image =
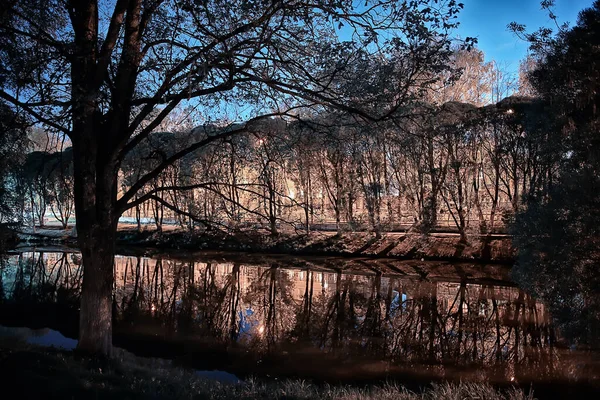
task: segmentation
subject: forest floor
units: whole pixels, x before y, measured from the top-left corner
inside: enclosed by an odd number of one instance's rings
[[[301,380],[269,381],[252,379],[236,382],[224,382],[200,376],[195,371],[179,368],[165,360],[141,358],[116,348],[116,356],[111,360],[92,358],[73,352],[35,346],[7,338],[0,338],[0,383],[3,389],[3,398],[40,399],[284,399],[359,399],[363,400],[378,399],[489,399],[533,399],[521,390],[513,388],[499,390],[487,384],[476,383],[436,384],[419,393],[414,393],[397,384],[390,383],[359,387],[343,385],[320,385]]]
[[[266,231],[256,230],[228,233],[218,231],[208,232],[197,232],[169,227],[161,232],[151,229],[137,230],[133,225],[119,225],[117,240],[118,245],[150,247],[162,249],[195,251],[204,250],[239,251],[282,254],[382,258],[511,263],[515,260],[515,255],[510,236],[501,234],[488,236],[470,235],[466,243],[461,243],[459,235],[454,233],[434,233],[427,235],[409,232],[400,232],[384,233],[378,239],[374,234],[366,232],[351,232],[339,234],[334,232],[316,231],[309,233],[284,232],[276,236],[269,235]],[[30,243],[75,244],[76,240],[73,229],[52,228],[22,228],[19,233],[21,240]]]

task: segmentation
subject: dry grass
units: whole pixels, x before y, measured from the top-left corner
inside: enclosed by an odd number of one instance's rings
[[[291,400],[312,399],[345,400],[423,400],[445,399],[458,400],[470,399],[493,400],[510,400],[533,399],[533,397],[526,396],[522,391],[515,389],[505,392],[499,391],[488,385],[484,384],[465,383],[455,384],[450,383],[435,385],[421,393],[410,392],[398,384],[387,384],[365,388],[358,388],[346,386],[331,386],[319,387],[303,381],[286,381],[279,383],[263,383],[253,380],[236,385],[217,385],[210,383],[197,388],[201,398],[206,399],[286,399]]]

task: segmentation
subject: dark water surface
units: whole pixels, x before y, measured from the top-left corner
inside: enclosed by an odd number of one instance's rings
[[[598,353],[566,346],[553,327],[546,307],[511,283],[507,266],[410,261],[295,257],[218,253],[117,257],[115,261],[114,318],[114,344],[138,355],[174,359],[179,363],[198,369],[227,371],[241,378],[251,375],[276,378],[297,377],[318,381],[364,383],[382,380],[396,380],[415,386],[441,380],[486,381],[501,385],[519,384],[525,387],[583,386],[596,389],[600,372]],[[82,272],[78,253],[48,248],[23,251],[10,255],[0,274],[0,325],[52,329],[60,332],[62,342],[72,348],[77,337],[78,306]]]

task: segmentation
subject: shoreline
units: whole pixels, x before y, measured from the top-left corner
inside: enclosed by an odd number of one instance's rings
[[[427,236],[415,233],[383,233],[379,239],[370,233],[358,232],[341,234],[320,231],[309,234],[281,234],[276,237],[257,231],[226,234],[219,232],[208,232],[196,233],[179,229],[160,232],[149,230],[138,231],[134,229],[120,228],[115,241],[118,247],[152,248],[167,251],[221,251],[298,256],[379,259],[434,261],[504,264],[513,265],[516,259],[510,235],[471,236],[467,243],[461,243],[459,235],[450,233],[434,233]],[[55,229],[38,229],[35,233],[24,230],[18,232],[20,240],[19,245],[57,245],[78,246],[72,229],[63,230]]]

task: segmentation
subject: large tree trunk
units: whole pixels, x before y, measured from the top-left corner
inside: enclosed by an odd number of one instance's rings
[[[104,158],[104,152],[89,151],[90,147],[81,136],[73,145],[74,152],[75,188],[78,243],[81,251],[84,271],[81,298],[79,336],[78,349],[93,353],[110,356],[112,352],[112,303],[114,274],[113,269],[115,250],[115,242],[118,214],[116,205],[117,177],[116,168],[109,158]],[[91,142],[95,142],[95,135],[86,138]],[[82,151],[81,146],[87,149]]]
[[[79,338],[78,349],[91,353],[110,356],[112,352],[112,295],[114,276],[113,268],[115,249],[115,241],[118,216],[116,201],[118,166],[102,143],[98,143],[98,138],[101,127],[94,127],[93,118],[81,118],[81,133],[73,142],[74,170],[74,184],[77,234],[83,262],[83,283],[81,296]]]
[[[84,272],[81,298],[78,349],[111,357],[112,349],[112,305],[114,273],[113,268],[115,248],[114,242],[114,231],[112,227],[97,226],[84,234],[79,240],[82,256]]]
[[[124,48],[115,80],[115,89],[112,94],[110,111],[104,116],[100,110],[99,79],[98,38],[98,3],[93,1],[75,3],[72,17],[75,42],[74,54],[71,71],[72,127],[72,131],[76,225],[84,270],[81,300],[78,350],[109,356],[112,352],[112,294],[114,277],[113,270],[116,229],[120,211],[117,206],[117,180],[120,163],[119,152],[123,145],[129,125],[131,106],[130,101],[135,85],[135,73],[138,63],[139,38],[136,34],[139,24],[141,0],[128,2],[124,43]]]

